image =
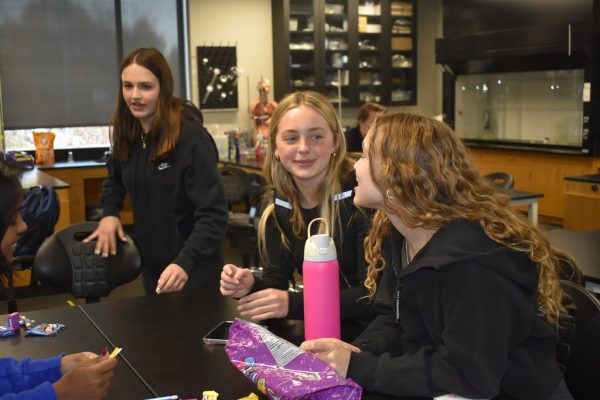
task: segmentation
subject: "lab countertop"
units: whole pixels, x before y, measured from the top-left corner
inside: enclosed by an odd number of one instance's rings
[[[576,181],[590,183],[600,183],[600,173],[596,174],[587,175],[575,176],[569,176],[565,177],[565,180]]]
[[[237,162],[234,160],[224,159],[220,159],[219,162],[225,164],[223,165],[232,166],[244,167],[246,168],[255,169],[258,171],[262,170],[263,165],[264,161],[262,160],[258,161],[254,159]]]
[[[22,186],[26,189],[40,185],[49,186],[55,189],[63,189],[70,188],[69,184],[42,171],[37,168],[34,168],[23,173],[21,177],[21,182]]]
[[[88,160],[69,162],[57,162],[53,164],[47,164],[37,165],[37,168],[41,170],[53,169],[66,168],[84,168],[104,166],[106,165],[106,161],[102,159],[96,160]]]

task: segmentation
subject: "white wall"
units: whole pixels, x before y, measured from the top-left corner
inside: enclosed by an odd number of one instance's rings
[[[194,103],[198,105],[198,96],[196,47],[205,44],[237,44],[237,63],[246,73],[240,77],[239,92],[239,107],[237,111],[204,111],[206,125],[219,124],[222,131],[238,127],[244,130],[250,130],[250,121],[248,112],[248,92],[246,82],[250,77],[250,102],[257,97],[256,85],[262,74],[273,82],[273,59],[271,5],[271,0],[189,0],[192,97]],[[412,111],[430,115],[440,114],[442,109],[442,82],[441,73],[435,63],[435,39],[442,36],[442,13],[441,0],[418,0],[417,42],[417,105],[409,107],[395,107],[389,111]],[[352,126],[356,124],[357,109],[343,109],[342,114],[342,125]]]
[[[205,122],[212,134],[211,124],[219,124],[220,131],[226,131],[238,127],[243,130],[250,130],[250,116],[248,112],[248,98],[251,102],[259,96],[256,87],[261,75],[273,81],[273,59],[271,5],[271,0],[189,0],[190,38],[190,46],[192,99],[195,105],[199,105],[198,74],[197,70],[196,47],[204,45],[237,45],[237,66],[245,72],[239,76],[238,91],[238,111],[213,111],[203,110]]]

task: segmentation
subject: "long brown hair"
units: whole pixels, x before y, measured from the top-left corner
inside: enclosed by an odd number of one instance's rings
[[[379,116],[370,132],[368,155],[371,161],[371,175],[375,184],[384,195],[384,208],[399,216],[407,226],[437,229],[449,222],[459,218],[480,222],[486,234],[497,243],[526,254],[538,270],[537,303],[543,317],[550,323],[558,323],[559,315],[567,313],[562,304],[563,292],[559,283],[560,261],[568,260],[574,267],[574,261],[567,253],[551,248],[545,234],[510,206],[508,196],[499,193],[492,185],[479,175],[469,158],[462,143],[447,125],[428,117],[406,113]],[[382,211],[377,211],[371,230],[365,241],[365,256],[369,265],[368,276],[365,283],[372,298],[375,292],[377,274],[384,266],[381,251],[381,236],[390,232],[390,222]]]
[[[197,119],[194,114],[189,112],[186,101],[173,96],[174,86],[172,74],[168,64],[161,52],[154,48],[139,48],[130,52],[123,60],[120,69],[120,76],[125,68],[133,64],[141,66],[152,72],[157,78],[159,82],[159,95],[156,109],[151,128],[152,152],[149,158],[154,161],[162,159],[174,150],[180,136],[182,117],[183,112]],[[137,135],[141,135],[142,129],[140,122],[130,111],[122,95],[122,79],[120,83],[116,108],[112,118],[112,133],[113,151],[116,158],[122,161],[126,161],[130,158],[133,145]]]
[[[330,102],[323,96],[315,92],[307,91],[289,94],[281,100],[275,109],[271,118],[269,146],[263,167],[263,174],[269,187],[262,202],[267,205],[259,221],[258,238],[260,252],[262,260],[267,260],[265,237],[266,223],[269,217],[274,214],[274,190],[288,201],[292,207],[292,214],[290,222],[294,236],[301,238],[305,234],[306,228],[302,215],[297,190],[291,175],[282,165],[274,155],[277,131],[282,118],[289,111],[302,105],[309,107],[317,112],[324,118],[333,134],[338,145],[337,154],[331,157],[325,178],[319,190],[321,205],[321,216],[327,219],[333,237],[336,232],[341,230],[338,205],[333,199],[333,195],[340,191],[343,178],[352,171],[352,160],[347,156],[345,138],[342,133],[341,126],[334,109]],[[278,226],[283,244],[289,249],[289,244],[285,237],[283,230]]]

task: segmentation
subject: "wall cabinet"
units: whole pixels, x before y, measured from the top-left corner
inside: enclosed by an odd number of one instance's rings
[[[416,105],[416,2],[409,0],[272,0],[275,96],[278,100],[290,92],[300,90],[315,90],[326,95],[333,103],[341,103],[346,106],[357,106],[370,100],[387,105]]]
[[[536,153],[525,151],[470,147],[469,152],[480,173],[485,174],[498,171],[503,171],[512,174],[515,182],[515,189],[542,193],[544,197],[539,200],[539,214],[546,217],[548,221],[562,224],[565,217],[565,194],[567,190],[567,184],[564,178],[568,176],[583,175],[596,173],[598,160],[590,157],[545,153]],[[590,217],[594,218],[593,213]],[[595,218],[599,218],[597,214]]]
[[[567,180],[566,183],[564,228],[576,231],[586,231],[594,229],[600,229],[600,183],[595,183]]]

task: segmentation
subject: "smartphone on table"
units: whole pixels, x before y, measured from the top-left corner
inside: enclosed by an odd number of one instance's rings
[[[227,344],[228,334],[229,329],[233,321],[223,321],[206,334],[203,338],[203,342],[207,344]]]

